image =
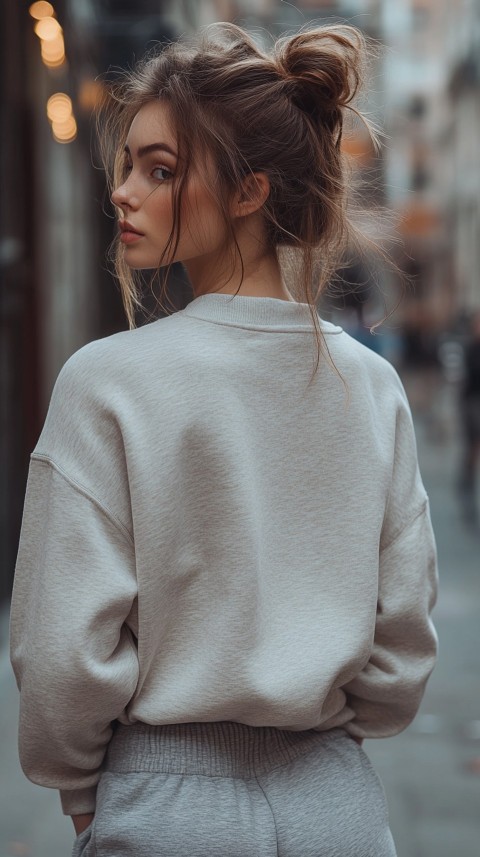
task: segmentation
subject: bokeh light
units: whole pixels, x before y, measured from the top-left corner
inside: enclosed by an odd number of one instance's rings
[[[65,49],[63,36],[61,33],[53,40],[41,40],[41,54],[42,60],[46,66],[53,67],[57,67],[61,65],[65,62]]]
[[[76,139],[77,133],[77,125],[73,114],[73,110],[71,98],[67,94],[60,92],[56,92],[48,99],[46,107],[47,116],[51,124],[52,132],[54,139],[60,143],[68,143]]]
[[[64,93],[59,92],[54,94],[48,99],[47,106],[47,117],[53,122],[61,122],[67,119],[72,113],[72,102],[69,96]]]
[[[62,34],[62,29],[58,21],[52,17],[46,17],[38,21],[34,28],[36,35],[43,41],[52,41],[58,38],[58,36]]]
[[[52,122],[52,132],[55,140],[60,143],[70,143],[77,137],[77,126],[73,114],[65,120],[60,122],[56,121]]]
[[[46,17],[50,17],[55,14],[53,6],[49,3],[43,0],[39,0],[39,1],[32,4],[29,8],[29,14],[34,18],[39,20]]]

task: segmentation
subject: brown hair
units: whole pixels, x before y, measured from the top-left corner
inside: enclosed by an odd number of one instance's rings
[[[310,307],[317,343],[317,371],[323,337],[318,321],[317,302],[349,246],[360,247],[363,235],[349,217],[351,167],[341,145],[346,109],[352,111],[366,126],[375,151],[379,151],[377,128],[351,104],[363,82],[369,56],[368,41],[361,31],[349,25],[315,26],[277,39],[270,53],[260,48],[249,34],[233,23],[216,23],[203,28],[196,36],[156,47],[107,87],[107,96],[97,115],[96,130],[110,193],[123,182],[123,149],[132,119],[144,104],[160,99],[168,104],[177,134],[179,155],[183,168],[173,183],[174,223],[154,278],[162,270],[160,306],[179,239],[181,196],[192,164],[201,152],[210,152],[217,169],[216,185],[212,189],[224,218],[229,242],[235,254],[239,249],[227,208],[231,193],[241,189],[243,179],[248,173],[266,172],[270,183],[270,193],[262,208],[269,248],[275,251],[284,269],[287,261],[297,273],[291,292]],[[138,275],[124,263],[122,249],[117,238],[110,249],[130,328],[135,326],[134,310],[141,305]]]

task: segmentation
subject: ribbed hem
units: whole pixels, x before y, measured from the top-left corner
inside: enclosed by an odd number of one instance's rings
[[[257,296],[235,295],[220,293],[208,293],[194,298],[181,312],[188,316],[215,323],[226,324],[257,329],[293,331],[314,331],[311,312],[308,304],[275,298]],[[320,327],[325,333],[342,333],[342,328],[324,320],[318,315]]]
[[[63,814],[70,815],[86,814],[95,812],[96,800],[97,784],[86,788],[67,790],[59,790],[60,798]]]
[[[119,723],[109,744],[104,762],[104,770],[121,773],[145,772],[195,773],[210,776],[230,776],[247,777],[262,773],[287,763],[328,742],[344,738],[344,729],[333,729],[326,732],[279,730],[273,727],[256,727],[233,721],[210,721],[160,725],[154,725],[138,722],[130,726]]]

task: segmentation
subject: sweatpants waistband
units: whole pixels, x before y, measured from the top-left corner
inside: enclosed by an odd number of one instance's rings
[[[194,773],[213,776],[251,777],[287,763],[323,745],[346,737],[345,729],[337,728],[322,732],[311,730],[300,731],[280,730],[274,727],[257,727],[233,721],[199,722],[153,725],[139,721],[129,726],[118,722],[104,758],[104,770],[121,773],[139,772]]]

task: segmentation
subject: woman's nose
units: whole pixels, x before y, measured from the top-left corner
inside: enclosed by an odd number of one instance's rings
[[[121,185],[112,192],[111,197],[111,201],[114,205],[119,206],[126,204],[128,200],[125,185]]]
[[[126,206],[130,208],[135,209],[139,207],[140,201],[137,195],[137,189],[130,177],[115,189],[111,196],[111,200],[113,204],[119,207]]]

